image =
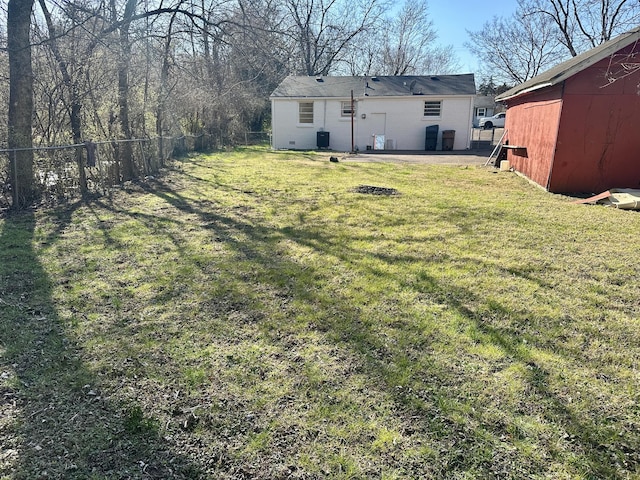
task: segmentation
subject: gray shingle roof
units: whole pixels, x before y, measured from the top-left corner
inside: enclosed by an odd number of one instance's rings
[[[414,76],[375,76],[371,77],[347,76],[334,77],[330,76],[317,77],[301,76],[290,76],[284,79],[271,95],[272,98],[325,98],[330,97],[349,98],[352,90],[357,98],[366,95],[371,97],[392,96],[432,95],[440,96],[451,95],[476,95],[474,74],[462,74],[460,75]]]
[[[477,95],[474,100],[474,107],[479,108],[477,107],[483,108],[481,107],[488,108],[495,107],[495,97],[492,95]]]
[[[496,97],[496,101],[504,101],[526,93],[557,84],[595,64],[636,41],[640,40],[640,26],[604,43],[590,50],[559,64],[537,76],[530,79],[501,94]]]

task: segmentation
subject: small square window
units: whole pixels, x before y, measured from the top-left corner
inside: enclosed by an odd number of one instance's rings
[[[341,104],[341,116],[344,117],[351,117],[353,112],[352,107],[352,102],[350,101],[342,101]]]
[[[299,123],[312,124],[314,115],[313,102],[299,102]]]
[[[478,107],[476,110],[476,116],[478,117],[482,117],[486,116],[486,108],[484,107]]]
[[[439,117],[441,114],[441,101],[424,101],[424,117]]]

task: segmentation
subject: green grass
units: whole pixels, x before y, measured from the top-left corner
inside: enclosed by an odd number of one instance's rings
[[[633,212],[571,204],[568,198],[544,193],[517,176],[481,168],[368,163],[331,163],[318,155],[246,149],[184,160],[162,177],[91,202],[11,216],[0,221],[0,479],[17,478],[407,479],[544,478],[553,479],[640,478],[640,320],[637,241],[640,216]],[[398,189],[398,196],[365,195],[351,191],[361,183]]]

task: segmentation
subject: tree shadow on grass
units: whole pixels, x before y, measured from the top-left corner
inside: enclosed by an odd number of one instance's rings
[[[458,373],[434,358],[431,366],[420,373],[424,378],[403,385],[395,382],[397,366],[413,361],[405,352],[393,345],[376,329],[375,318],[363,318],[362,313],[350,300],[333,291],[320,291],[316,288],[312,266],[299,264],[285,255],[275,255],[271,248],[274,240],[281,238],[338,258],[344,263],[359,252],[351,251],[329,234],[306,226],[274,228],[261,224],[237,211],[233,215],[217,212],[213,204],[190,200],[167,184],[158,183],[150,192],[186,214],[198,216],[202,227],[211,230],[212,235],[226,243],[235,252],[269,273],[260,277],[260,281],[269,283],[270,290],[285,298],[315,307],[320,313],[315,324],[309,326],[340,347],[346,347],[359,358],[364,374],[370,378],[370,385],[375,385],[393,398],[398,415],[410,418],[416,431],[428,436],[438,435],[437,443],[444,448],[439,454],[436,476],[445,477],[454,473],[471,472],[483,476],[497,475],[496,468],[505,476],[517,476],[512,469],[520,459],[513,447],[498,439],[511,437],[510,425],[477,425],[484,417],[475,413],[467,413],[469,421],[461,421],[455,408],[446,408],[461,400],[450,386]],[[578,415],[550,386],[550,373],[537,364],[529,347],[523,344],[517,333],[497,326],[467,305],[482,302],[472,292],[441,280],[424,275],[418,284],[409,287],[452,310],[465,322],[481,333],[483,342],[491,344],[504,352],[507,364],[523,367],[530,398],[523,400],[527,407],[536,406],[536,411],[550,424],[558,425],[568,433],[568,453],[579,458],[578,471],[587,463],[591,475],[606,478],[622,478],[622,472],[637,470],[637,459],[614,445],[602,445],[608,436],[605,426],[596,420],[594,411]],[[546,471],[545,460],[534,460],[530,455],[519,473],[545,475]],[[269,339],[286,351],[291,347],[290,338],[272,330]],[[429,460],[417,459],[415,466],[403,465],[407,472],[417,475]],[[413,257],[383,256],[376,258],[389,263],[400,261],[421,261]],[[512,455],[500,464],[490,450],[495,445],[503,449],[499,454]],[[638,437],[628,434],[620,438],[627,445],[637,445]],[[568,464],[573,461],[557,452],[556,463]],[[301,439],[294,436],[287,447],[294,450]],[[411,387],[421,383],[427,386],[419,391]],[[425,338],[424,349],[428,351],[431,340]],[[491,308],[508,311],[497,303]],[[615,466],[618,461],[627,462],[624,467]],[[153,218],[142,216],[143,221],[152,222]],[[468,371],[461,381],[470,381]],[[387,459],[380,459],[381,463],[394,461]],[[332,385],[337,392],[341,386]]]
[[[442,411],[441,405],[450,403],[452,395],[446,387],[456,373],[434,361],[428,371],[428,387],[414,390],[414,378],[405,383],[398,381],[398,366],[412,360],[405,353],[389,343],[389,339],[377,333],[376,318],[363,318],[363,314],[352,302],[333,291],[323,291],[308,282],[317,277],[310,266],[300,264],[283,255],[276,255],[268,245],[276,239],[286,239],[328,255],[334,255],[344,261],[360,253],[346,251],[338,240],[323,232],[312,232],[305,228],[270,228],[237,214],[233,217],[217,214],[211,205],[204,206],[188,199],[166,185],[157,185],[150,192],[166,201],[182,212],[199,217],[203,226],[225,242],[234,252],[254,262],[257,268],[268,271],[259,279],[270,283],[269,290],[290,301],[307,303],[319,312],[316,321],[309,326],[331,343],[349,349],[361,365],[361,372],[368,376],[371,385],[393,398],[398,415],[411,420],[411,430],[428,436],[439,435],[439,445],[447,448],[439,453],[445,458],[439,466],[426,466],[427,459],[416,459],[401,466],[410,476],[431,475],[441,475],[472,468],[474,460],[468,463],[464,456],[472,450],[487,449],[474,437],[473,432],[451,420],[449,414]],[[269,329],[269,340],[285,351],[300,348],[287,332],[286,324],[281,331]],[[336,395],[343,387],[333,379],[320,388],[330,395]],[[378,467],[387,463],[389,468],[401,468],[390,458],[380,457]],[[402,261],[418,261],[413,257],[402,257]],[[238,241],[239,233],[247,241]],[[296,441],[287,448],[296,448]],[[400,260],[392,256],[387,261]],[[430,340],[424,339],[427,347]],[[312,394],[321,396],[320,391]],[[318,387],[307,387],[313,390]]]
[[[83,362],[81,349],[67,332],[65,322],[59,317],[53,297],[53,282],[44,269],[35,244],[53,243],[64,230],[74,212],[72,208],[54,212],[56,226],[47,237],[36,238],[37,221],[33,212],[11,215],[0,224],[0,477],[21,479],[60,478],[198,478],[198,467],[172,451],[159,436],[157,423],[145,415],[136,403],[124,405],[109,398],[107,393],[102,391],[98,378]]]
[[[616,429],[607,419],[601,418],[597,403],[593,404],[592,408],[580,411],[581,407],[570,404],[571,400],[561,396],[552,386],[552,374],[536,358],[535,349],[546,351],[549,346],[537,345],[535,340],[528,342],[512,329],[519,321],[527,323],[527,319],[494,301],[490,304],[491,310],[488,315],[480,314],[467,305],[479,302],[474,294],[453,284],[443,282],[423,275],[422,284],[418,289],[444,301],[481,334],[477,341],[496,346],[506,354],[508,365],[518,365],[525,374],[527,396],[522,405],[524,415],[538,415],[565,433],[556,441],[566,444],[566,448],[582,457],[575,466],[588,478],[627,478],[626,472],[637,472],[640,468],[640,436],[637,431]],[[516,315],[510,329],[495,325],[490,312],[496,313],[496,317]],[[579,396],[581,392],[573,386],[568,386],[570,394]],[[546,353],[562,356],[564,352],[552,350]],[[605,401],[601,398],[593,398],[594,402]],[[517,416],[519,412],[508,412]]]

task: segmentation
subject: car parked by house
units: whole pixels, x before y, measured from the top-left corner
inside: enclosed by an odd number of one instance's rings
[[[478,124],[479,128],[487,129],[498,128],[503,128],[505,125],[505,121],[506,113],[502,112],[490,117],[483,117],[479,119]]]

